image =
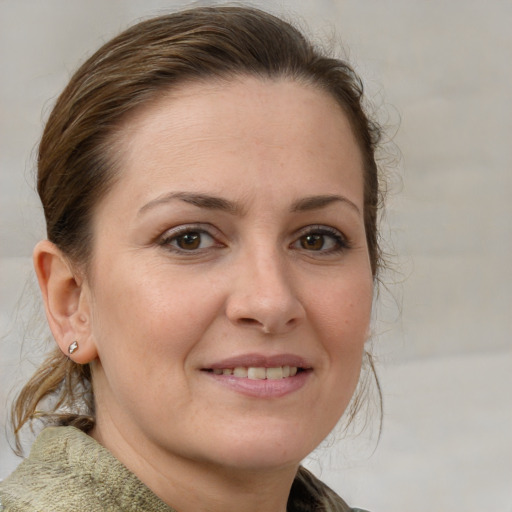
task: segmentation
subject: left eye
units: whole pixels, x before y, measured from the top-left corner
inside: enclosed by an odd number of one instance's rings
[[[166,237],[163,241],[162,245],[170,246],[181,251],[192,251],[209,248],[215,245],[215,241],[213,237],[204,231],[190,230]]]
[[[344,249],[348,248],[348,244],[342,234],[336,230],[328,230],[324,228],[305,233],[296,240],[293,245],[296,248],[316,252],[324,252],[324,253],[340,251]]]

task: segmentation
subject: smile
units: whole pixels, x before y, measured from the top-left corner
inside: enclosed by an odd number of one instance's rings
[[[285,365],[286,366],[268,367],[244,367],[240,366],[232,368],[218,368],[207,370],[217,375],[229,375],[240,378],[246,378],[252,380],[278,380],[295,376],[301,369],[295,366],[291,366]]]
[[[209,377],[214,382],[237,393],[256,398],[278,398],[296,392],[309,382],[314,372],[313,364],[302,357],[292,354],[282,354],[266,355],[253,353],[234,356],[204,366],[201,370],[202,374]]]

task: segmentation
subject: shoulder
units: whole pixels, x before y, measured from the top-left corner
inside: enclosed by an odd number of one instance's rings
[[[28,512],[42,510],[68,510],[73,511],[84,510],[89,497],[89,487],[82,479],[74,462],[75,452],[83,449],[87,443],[86,434],[70,427],[50,427],[41,432],[32,447],[30,454],[7,479],[0,484],[0,498],[3,505],[3,511],[10,512]]]
[[[288,505],[288,512],[368,512],[361,509],[354,509],[349,507],[347,503],[330,488],[313,475],[313,474],[301,466],[298,471],[290,493],[290,497]]]
[[[0,483],[0,512],[31,512],[51,510],[55,512],[81,512],[93,510],[126,511],[145,511],[172,512],[170,508],[162,502],[123,465],[104,448],[88,435],[73,427],[53,427],[43,430],[34,443],[29,455],[7,479]]]

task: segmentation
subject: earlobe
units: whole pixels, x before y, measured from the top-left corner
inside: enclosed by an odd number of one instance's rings
[[[97,353],[91,329],[90,301],[83,280],[77,275],[69,261],[56,245],[44,239],[36,245],[33,255],[34,266],[43,298],[48,322],[54,337],[62,352],[79,364],[85,364],[97,358]]]

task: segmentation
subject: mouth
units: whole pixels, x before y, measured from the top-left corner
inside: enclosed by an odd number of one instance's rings
[[[202,374],[211,378],[216,383],[240,394],[259,399],[271,399],[283,397],[299,390],[309,382],[314,370],[312,363],[299,356],[292,354],[281,354],[267,355],[254,353],[238,355],[221,360],[200,369]]]
[[[279,380],[295,376],[300,373],[308,370],[305,368],[294,366],[285,365],[283,366],[268,367],[254,366],[240,366],[221,368],[212,368],[204,369],[204,371],[218,375],[223,375],[252,380]]]

